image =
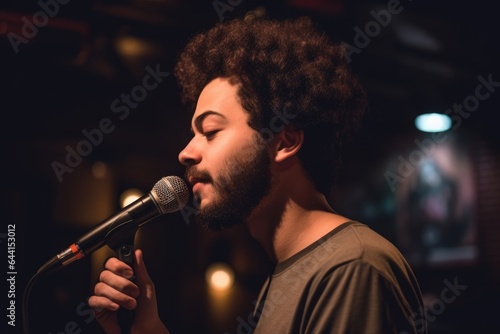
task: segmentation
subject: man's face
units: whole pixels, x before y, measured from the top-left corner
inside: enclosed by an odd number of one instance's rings
[[[186,166],[186,177],[193,188],[193,194],[198,205],[198,209],[195,216],[198,223],[204,227],[217,230],[243,223],[270,189],[271,181],[270,159],[267,147],[263,142],[256,131],[248,126],[248,113],[244,111],[237,96],[238,85],[230,84],[228,80],[222,79],[215,79],[206,86],[200,95],[192,121],[193,138],[179,155],[179,161]]]

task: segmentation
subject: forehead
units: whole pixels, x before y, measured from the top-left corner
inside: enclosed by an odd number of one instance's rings
[[[227,118],[236,120],[242,118],[246,119],[248,116],[241,105],[238,95],[238,85],[231,83],[228,79],[220,78],[216,78],[207,84],[199,95],[195,111],[193,117],[193,121],[200,116],[208,111],[214,111],[223,115]]]

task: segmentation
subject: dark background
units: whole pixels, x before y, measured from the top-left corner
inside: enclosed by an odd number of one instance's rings
[[[377,26],[373,13],[388,9],[388,1],[275,1],[270,4],[257,1],[233,1],[226,10],[216,10],[214,1],[159,0],[155,1],[72,0],[52,8],[54,16],[44,22],[40,4],[29,1],[2,0],[0,11],[0,104],[2,128],[1,246],[7,256],[7,225],[16,224],[16,328],[8,327],[8,333],[21,332],[22,322],[21,308],[22,292],[28,280],[44,262],[73,243],[77,237],[119,209],[119,193],[131,187],[147,192],[164,175],[184,175],[176,156],[188,141],[190,116],[180,105],[176,80],[170,74],[122,119],[123,112],[113,113],[112,102],[143,84],[147,66],[171,72],[178,52],[190,36],[222,20],[265,13],[268,17],[279,18],[309,15],[333,40],[358,47],[358,51],[351,54],[351,65],[366,87],[370,100],[370,111],[357,139],[348,146],[340,176],[329,198],[336,211],[368,224],[406,252],[409,229],[400,225],[401,217],[418,217],[418,212],[408,210],[415,202],[403,200],[410,191],[413,174],[397,183],[393,192],[386,179],[387,171],[397,172],[397,157],[409,158],[417,149],[415,140],[429,138],[414,129],[413,118],[422,112],[445,111],[474,95],[480,76],[500,82],[498,13],[491,1],[456,1],[400,0],[400,13],[391,16],[391,21],[361,42],[359,32]],[[497,321],[500,275],[500,230],[497,218],[500,213],[500,173],[498,116],[500,92],[493,91],[450,132],[447,143],[462,153],[463,159],[447,160],[450,171],[459,171],[455,179],[469,187],[453,190],[461,194],[468,209],[465,219],[470,238],[466,242],[475,255],[467,260],[434,263],[418,260],[412,262],[430,310],[430,333],[467,333],[499,330]],[[160,217],[140,228],[135,244],[144,250],[146,263],[157,286],[160,315],[173,333],[234,333],[242,329],[270,266],[260,247],[240,227],[221,233],[203,232],[178,213]],[[109,251],[104,249],[36,282],[29,298],[31,333],[48,333],[73,332],[100,333],[84,304]],[[109,118],[114,127],[59,181],[52,164],[65,162],[68,147],[76,148],[86,138],[82,132],[98,128],[104,118]],[[233,267],[237,281],[227,297],[214,298],[207,289],[203,276],[209,263],[225,261]],[[448,281],[464,287],[456,293],[453,302],[443,302],[443,293]],[[26,20],[32,22],[35,15],[41,23],[36,33],[26,31]],[[25,39],[13,48],[12,33]],[[98,166],[105,166],[106,174],[94,174]]]

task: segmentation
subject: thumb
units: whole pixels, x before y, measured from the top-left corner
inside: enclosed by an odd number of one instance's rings
[[[134,269],[136,278],[136,282],[140,288],[149,285],[153,283],[149,275],[146,267],[144,261],[142,250],[138,249],[135,252],[135,260]]]
[[[156,296],[155,287],[148,273],[141,250],[137,249],[135,252],[135,262],[134,266],[135,274],[135,281],[139,289],[139,295],[137,298],[137,304],[134,323],[135,333],[158,333],[157,328],[164,328],[164,326],[161,322],[158,312],[158,308],[156,304]]]
[[[145,265],[142,251],[138,248],[135,253],[136,258],[135,267],[134,265],[136,279],[136,283],[139,288],[140,293],[137,299],[139,305],[142,305],[142,309],[147,312],[151,312],[156,313],[156,298],[155,287],[153,282],[148,273],[147,269]]]
[[[135,317],[135,333],[159,333],[158,328],[164,329],[166,333],[168,333],[161,321],[158,314],[155,286],[149,275],[144,262],[142,250],[137,249],[135,252],[135,262],[134,266],[135,274],[135,281],[139,289],[139,295],[137,298],[137,305]]]

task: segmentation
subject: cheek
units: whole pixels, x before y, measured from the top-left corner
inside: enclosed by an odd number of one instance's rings
[[[252,133],[248,134],[245,132],[239,133],[233,130],[232,132],[223,137],[219,138],[217,144],[210,148],[210,166],[219,166],[213,169],[214,171],[218,171],[218,169],[228,165],[232,165],[235,160],[245,160],[245,157],[249,157],[255,152],[256,144],[252,139]]]

